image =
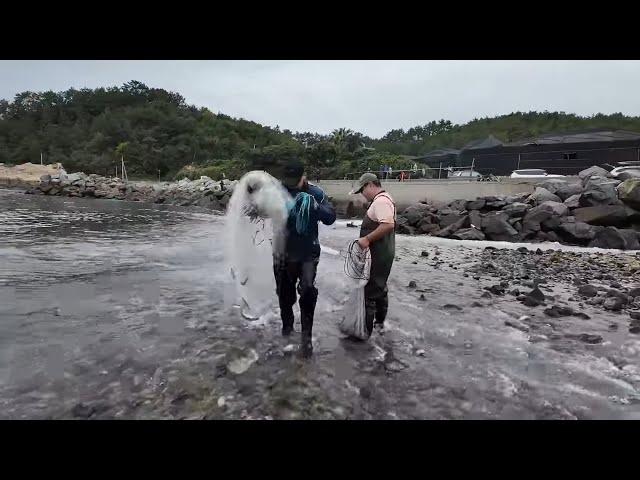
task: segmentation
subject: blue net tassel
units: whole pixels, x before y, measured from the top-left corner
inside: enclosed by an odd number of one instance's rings
[[[311,211],[311,207],[314,200],[312,196],[306,193],[302,192],[297,195],[295,199],[288,203],[289,215],[295,217],[295,222],[296,230],[299,235],[305,235],[309,233]]]

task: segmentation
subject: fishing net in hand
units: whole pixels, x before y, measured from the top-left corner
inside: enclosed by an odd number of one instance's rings
[[[243,176],[238,182],[230,199],[225,220],[225,255],[226,265],[233,281],[233,288],[226,300],[240,306],[244,318],[256,320],[269,311],[275,298],[275,281],[273,273],[273,255],[282,255],[284,246],[284,231],[292,199],[277,179],[262,171],[252,171]]]
[[[369,338],[369,334],[366,327],[366,317],[364,289],[369,279],[371,264],[370,250],[363,250],[359,245],[356,239],[349,244],[343,255],[345,260],[344,267],[345,274],[349,280],[347,284],[350,291],[343,313],[339,328],[342,333],[348,336],[365,340]]]

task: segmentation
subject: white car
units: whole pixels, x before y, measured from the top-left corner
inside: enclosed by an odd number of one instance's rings
[[[564,175],[550,174],[544,170],[540,169],[524,169],[522,170],[517,170],[513,171],[510,177],[513,178],[557,178],[564,177]]]
[[[618,176],[622,173],[626,171],[631,171],[640,172],[640,165],[631,165],[629,166],[623,166],[617,167],[610,171],[610,175],[614,178],[618,178]]]
[[[449,176],[454,177],[460,177],[464,178],[467,177],[471,178],[480,177],[481,175],[479,172],[470,170],[457,170],[459,171],[455,171],[452,175]]]

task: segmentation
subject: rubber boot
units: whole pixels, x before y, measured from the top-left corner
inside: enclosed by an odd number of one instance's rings
[[[388,297],[386,294],[383,298],[377,299],[376,304],[375,319],[374,323],[382,327],[386,318],[388,310]]]
[[[286,337],[290,336],[294,329],[294,316],[293,309],[290,307],[284,306],[286,307],[281,306],[282,331],[282,336]]]
[[[365,323],[367,332],[370,337],[373,330],[374,319],[376,314],[376,305],[375,300],[371,300],[367,299],[365,302]]]

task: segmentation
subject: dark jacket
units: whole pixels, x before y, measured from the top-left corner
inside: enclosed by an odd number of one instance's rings
[[[298,193],[302,191],[307,193],[313,196],[317,203],[317,209],[311,211],[311,230],[308,235],[301,235],[297,233],[295,226],[295,218],[290,217],[287,224],[285,255],[287,261],[305,261],[319,258],[320,254],[320,244],[318,238],[318,223],[319,221],[326,225],[330,225],[334,223],[336,219],[335,209],[331,204],[322,189],[307,182],[301,189],[286,187],[291,196],[295,198]]]

